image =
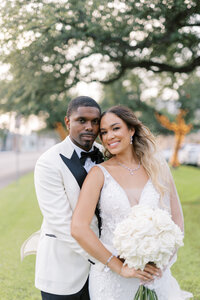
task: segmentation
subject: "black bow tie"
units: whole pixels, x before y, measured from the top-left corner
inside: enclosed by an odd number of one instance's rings
[[[84,165],[87,158],[90,157],[92,161],[96,163],[97,164],[101,163],[102,161],[103,163],[103,155],[98,148],[94,146],[94,150],[90,152],[81,152],[81,155],[80,160],[82,164],[83,165]]]

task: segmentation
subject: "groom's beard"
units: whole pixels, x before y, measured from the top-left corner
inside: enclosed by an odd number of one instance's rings
[[[81,142],[82,148],[85,147],[83,148],[87,151],[89,151],[93,145],[94,142],[96,138],[96,137],[97,136],[92,133],[82,133],[79,135],[79,139]],[[88,140],[87,138],[88,136]]]

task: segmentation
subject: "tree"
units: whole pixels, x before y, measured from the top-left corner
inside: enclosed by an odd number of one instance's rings
[[[166,133],[166,129],[165,129],[159,125],[156,119],[155,114],[157,110],[154,102],[150,99],[147,101],[141,101],[142,90],[146,88],[140,77],[137,74],[129,73],[122,77],[120,79],[104,87],[104,91],[103,98],[102,102],[100,103],[103,110],[105,110],[112,106],[117,105],[124,105],[128,107],[133,110],[136,115],[142,122],[144,124],[150,128],[154,133],[158,133],[159,128],[159,132]]]
[[[174,119],[173,115],[177,115],[179,110],[183,110],[187,113],[184,118],[187,123],[192,123],[193,127],[193,131],[200,130],[200,103],[199,99],[200,99],[199,76],[199,72],[193,72],[183,80],[181,80],[181,84],[177,85],[177,83],[172,80],[174,79],[168,80],[169,84],[167,87],[176,92],[176,99],[173,95],[172,98],[168,100],[163,100],[163,91],[166,87],[164,84],[161,88],[159,85],[160,91],[160,95],[157,96],[157,99],[154,99],[155,105],[157,108],[157,110],[166,115],[167,111],[167,107],[171,107],[172,112],[171,117],[168,111],[168,117],[172,123]],[[162,106],[165,109],[161,109]],[[162,77],[162,78],[164,82],[164,78]]]
[[[190,132],[192,127],[192,124],[186,124],[184,118],[187,112],[183,110],[179,110],[179,111],[176,117],[176,122],[170,122],[168,118],[166,116],[162,115],[156,114],[156,116],[159,122],[165,127],[171,131],[173,131],[175,135],[175,144],[173,154],[170,160],[170,164],[174,167],[178,167],[180,164],[179,160],[178,159],[178,152],[184,139],[186,134]]]
[[[179,107],[184,110],[187,111],[186,117],[185,118],[187,122],[191,122],[193,124],[194,130],[196,130],[200,129],[200,94],[199,81],[199,77],[192,76],[188,78],[188,80],[178,89],[179,95]]]
[[[115,81],[124,75],[127,70],[132,70],[136,68],[143,68],[157,73],[164,72],[181,73],[190,72],[200,65],[199,46],[199,29],[200,1],[196,0],[154,0],[123,0],[119,1],[91,0],[1,0],[1,43],[2,49],[0,59],[3,63],[9,64],[12,81],[3,80],[0,85],[0,103],[4,110],[22,110],[23,114],[38,113],[46,110],[49,104],[65,100],[68,90],[80,81],[97,81],[107,84]]]

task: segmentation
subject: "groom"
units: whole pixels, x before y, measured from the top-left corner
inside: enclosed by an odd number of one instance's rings
[[[52,147],[41,156],[37,162],[35,170],[35,184],[36,192],[40,208],[43,215],[43,220],[39,242],[37,250],[36,263],[35,284],[37,288],[41,290],[42,300],[57,300],[61,299],[80,300],[89,300],[87,281],[90,265],[94,261],[79,245],[72,237],[70,231],[70,226],[72,214],[77,202],[81,186],[87,173],[94,164],[99,163],[103,161],[103,156],[99,149],[101,145],[94,142],[99,132],[99,123],[101,111],[99,105],[90,97],[81,96],[76,98],[69,103],[65,122],[69,132],[69,136],[62,142]],[[93,230],[98,234],[97,219],[95,216],[92,223]]]

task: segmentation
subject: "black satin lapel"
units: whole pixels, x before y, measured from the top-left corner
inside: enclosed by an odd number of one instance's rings
[[[84,168],[81,164],[78,155],[77,156],[76,151],[74,151],[70,159],[61,154],[60,155],[63,161],[67,166],[77,181],[78,184],[81,189],[84,180],[87,174],[86,170]]]
[[[80,188],[81,188],[85,178],[87,176],[87,172],[86,171],[80,162],[78,155],[77,156],[76,151],[74,151],[72,157],[69,159],[63,155],[61,153],[60,156],[63,161],[69,169],[77,181],[78,184]],[[97,206],[95,210],[95,214],[97,218],[98,223],[99,235],[100,237],[101,233],[101,227],[102,223],[100,215],[100,211],[98,205]]]

